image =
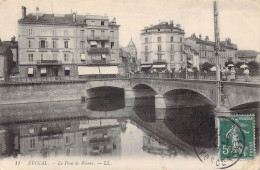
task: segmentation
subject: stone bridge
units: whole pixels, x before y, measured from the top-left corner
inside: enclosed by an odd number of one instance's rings
[[[144,89],[139,89],[138,91],[138,86],[143,85],[150,88],[154,92],[155,98],[155,104],[156,108],[165,108],[165,95],[171,91],[183,89],[191,91],[203,96],[209,100],[214,105],[216,101],[216,82],[214,81],[197,80],[163,79],[161,79],[135,78],[137,79],[131,79],[109,80],[102,80],[90,81],[86,82],[86,90],[85,88],[87,98],[96,97],[94,93],[90,90],[95,88],[104,87],[111,87],[123,89],[124,91],[125,98],[133,98],[143,96],[145,96]],[[240,105],[257,102],[260,102],[260,84],[256,84],[228,82],[222,82],[222,90],[221,103],[224,108],[230,109]]]

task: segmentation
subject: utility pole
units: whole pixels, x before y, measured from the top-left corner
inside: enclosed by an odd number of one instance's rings
[[[215,50],[216,66],[216,105],[218,109],[220,107],[221,97],[221,86],[220,73],[219,56],[219,36],[218,19],[218,14],[217,3],[218,2],[214,1],[214,25],[215,41]]]

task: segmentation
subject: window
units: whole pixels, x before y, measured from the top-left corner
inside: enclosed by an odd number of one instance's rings
[[[91,37],[94,38],[95,36],[95,30],[91,30]]]
[[[157,37],[157,41],[160,42],[161,42],[161,37]]]
[[[174,51],[174,44],[171,44],[171,51]]]
[[[70,67],[65,67],[64,70],[64,74],[65,76],[69,76],[70,74]]]
[[[52,41],[53,45],[53,48],[57,48],[57,41]]]
[[[145,55],[145,62],[148,62],[148,55]]]
[[[148,43],[148,38],[145,38],[145,43]]]
[[[160,31],[160,29],[157,30]]]
[[[101,47],[104,48],[105,46],[105,42],[103,40],[101,43]]]
[[[111,48],[112,50],[114,46],[114,42],[111,42]]]
[[[173,42],[174,38],[175,37],[171,36],[171,42]]]
[[[40,69],[41,77],[46,77],[47,73],[47,69],[46,68],[42,68]],[[47,131],[47,126],[43,126],[45,127],[42,127],[42,131]]]
[[[104,21],[101,21],[101,25],[104,26]]]
[[[66,144],[70,143],[70,137],[68,136],[66,136]]]
[[[104,37],[104,32],[106,31],[102,30],[101,32],[101,36]]]
[[[82,141],[85,142],[87,141],[87,137],[86,133],[83,133],[82,136]]]
[[[64,30],[64,36],[68,36],[68,30]]]
[[[48,144],[48,140],[44,140],[43,143],[44,146],[47,146]]]
[[[31,28],[30,27],[28,31],[29,35],[33,35],[33,29]]]
[[[55,53],[53,53],[53,60],[57,60],[57,54]]]
[[[60,154],[59,153],[58,151],[55,151],[55,155],[56,157]]]
[[[68,54],[64,54],[64,61],[69,61],[69,55]]]
[[[41,29],[40,33],[41,33],[42,36],[45,32],[45,29]]]
[[[39,43],[39,48],[47,48],[48,45],[46,40],[40,40]]]
[[[29,45],[28,43],[29,47],[29,48],[33,48],[33,40],[30,40],[28,41]]]
[[[171,54],[171,61],[174,61],[174,54]]]
[[[35,148],[35,139],[30,139],[30,148]]]
[[[111,60],[115,60],[115,58],[114,54],[111,54]]]
[[[181,61],[183,61],[183,55],[181,55]]]
[[[180,37],[180,42],[182,42],[182,37]]]
[[[183,46],[181,44],[180,49],[180,51],[183,51]]]
[[[57,34],[57,32],[55,28],[52,32],[53,36],[56,36]]]
[[[84,35],[84,30],[81,30],[80,34],[82,38]]]
[[[55,145],[59,145],[60,143],[59,139],[55,139]]]
[[[45,54],[41,53],[41,60],[44,60],[44,55]]]
[[[162,51],[161,50],[161,45],[158,45],[157,48],[158,48],[158,52]]]
[[[34,133],[34,128],[32,127],[29,128],[29,133],[32,134]]]
[[[161,55],[162,56],[159,52],[158,57],[158,61],[161,61],[162,59]]]
[[[66,150],[66,155],[69,156],[70,156],[70,148]]]
[[[113,149],[115,150],[117,146],[117,145],[113,143]]]
[[[145,52],[148,52],[148,46],[145,46]]]
[[[28,54],[28,60],[31,62],[33,62],[33,54]]]
[[[64,48],[68,48],[69,44],[68,46],[68,41],[64,41]]]
[[[28,68],[28,77],[33,77],[34,75],[34,68]]]
[[[110,36],[113,37],[114,37],[114,31],[110,31]]]
[[[85,48],[85,41],[81,41],[80,44],[80,48],[83,49]]]

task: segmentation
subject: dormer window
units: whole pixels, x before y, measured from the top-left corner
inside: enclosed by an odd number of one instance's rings
[[[157,30],[160,31],[160,29]]]
[[[101,25],[104,26],[104,21],[101,21]]]

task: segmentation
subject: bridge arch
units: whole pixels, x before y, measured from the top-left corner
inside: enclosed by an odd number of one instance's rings
[[[164,96],[166,103],[167,101],[166,105],[171,105],[176,104],[176,106],[190,106],[211,105],[215,105],[214,101],[206,96],[196,91],[189,89],[183,88],[179,88],[181,89],[175,89],[168,91],[162,95]]]

